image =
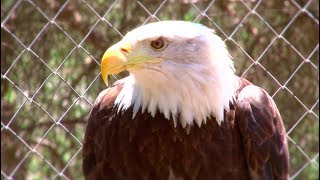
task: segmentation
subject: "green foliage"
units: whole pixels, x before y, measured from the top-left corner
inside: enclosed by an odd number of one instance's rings
[[[188,21],[193,21],[195,18],[195,13],[194,15],[192,11],[191,11],[189,12],[188,12],[184,15],[183,20]]]
[[[8,90],[5,94],[5,97],[4,97],[6,101],[7,101],[11,104],[14,103],[15,99],[16,99],[16,95],[14,91],[12,89]]]

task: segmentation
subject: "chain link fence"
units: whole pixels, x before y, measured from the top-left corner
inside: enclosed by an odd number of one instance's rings
[[[293,179],[318,179],[319,163],[319,57],[319,0],[285,0],[281,1],[271,0],[165,0],[161,1],[145,0],[138,1],[124,0],[72,0],[60,1],[46,0],[3,0],[1,4],[1,179],[83,179],[81,169],[82,142],[87,118],[96,97],[105,87],[100,77],[100,59],[107,47],[120,40],[125,33],[134,28],[148,22],[166,20],[182,20],[198,22],[215,29],[217,34],[224,39],[231,54],[234,58],[237,74],[266,89],[278,106],[287,130],[290,155],[290,174]],[[123,73],[116,78],[121,78],[127,74]]]

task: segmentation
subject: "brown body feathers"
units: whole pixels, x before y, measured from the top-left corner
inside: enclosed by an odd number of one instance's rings
[[[265,91],[243,79],[239,78],[239,86],[236,92],[235,101],[230,103],[230,111],[225,113],[224,122],[219,126],[213,117],[200,127],[195,125],[185,129],[180,126],[174,127],[173,120],[167,120],[158,111],[154,119],[150,114],[138,112],[134,119],[132,119],[132,107],[124,112],[117,113],[117,108],[114,104],[115,99],[122,88],[122,84],[117,84],[102,92],[95,104],[88,120],[83,147],[83,170],[86,179],[186,179],[263,179],[289,179],[288,172],[288,154],[285,129],[278,111],[270,96]]]

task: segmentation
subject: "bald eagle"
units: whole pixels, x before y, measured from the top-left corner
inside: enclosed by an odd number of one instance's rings
[[[101,63],[101,73],[103,80],[107,83],[108,75],[116,74],[125,70],[129,71],[129,76],[116,82],[108,88],[100,93],[95,102],[87,123],[83,146],[83,172],[86,179],[208,179],[216,180],[223,179],[289,179],[288,169],[289,169],[286,133],[281,117],[274,102],[267,92],[244,79],[236,76],[232,59],[227,50],[223,41],[210,29],[200,24],[181,21],[163,21],[148,24],[137,28],[126,34],[121,41],[110,47],[103,56]]]

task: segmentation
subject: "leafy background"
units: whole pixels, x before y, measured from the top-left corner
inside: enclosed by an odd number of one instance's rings
[[[297,179],[318,179],[319,163],[319,43],[319,0],[217,0],[213,1],[201,0],[169,0],[163,1],[143,0],[139,1],[123,0],[108,1],[80,0],[59,1],[47,0],[3,0],[1,4],[1,179],[13,178],[18,179],[82,179],[81,165],[82,141],[89,112],[99,92],[106,88],[100,76],[100,59],[107,47],[118,41],[130,30],[145,23],[161,20],[182,20],[199,22],[215,29],[217,34],[226,40],[227,46],[234,60],[238,75],[244,77],[267,90],[277,104],[288,132],[291,170],[290,175]],[[123,73],[116,78],[121,78],[127,74]]]

